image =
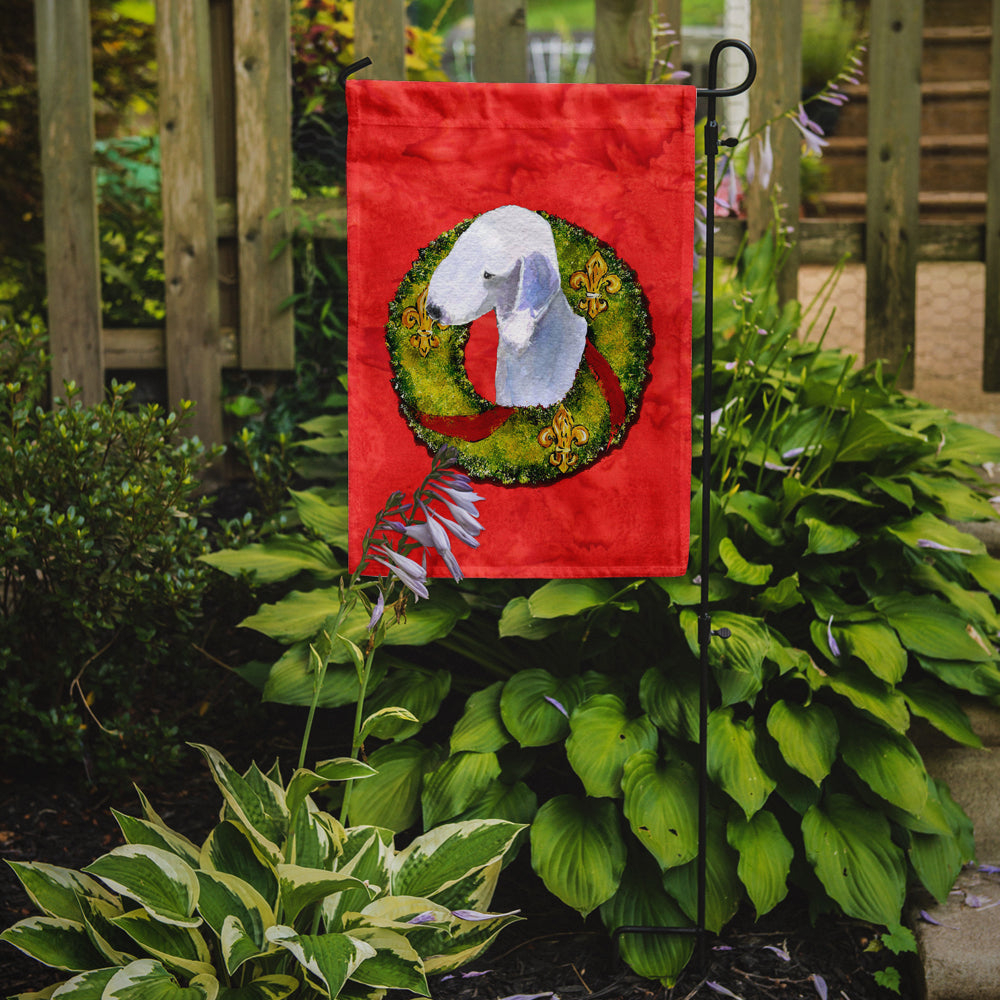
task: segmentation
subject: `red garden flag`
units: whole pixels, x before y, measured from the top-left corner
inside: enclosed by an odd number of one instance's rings
[[[361,537],[392,491],[419,485],[440,445],[452,445],[483,499],[480,547],[456,552],[465,575],[484,577],[670,576],[686,572],[690,510],[690,352],[694,193],[694,88],[673,86],[407,83],[348,80],[349,478],[351,566],[358,564]],[[437,563],[427,566],[433,576],[447,572]]]

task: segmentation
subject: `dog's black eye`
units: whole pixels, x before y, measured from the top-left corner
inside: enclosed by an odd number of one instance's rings
[[[492,278],[495,276],[492,272],[484,271],[483,274],[483,278],[487,280]]]

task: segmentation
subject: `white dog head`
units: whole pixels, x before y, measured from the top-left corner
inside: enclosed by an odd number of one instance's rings
[[[427,314],[444,325],[464,325],[492,310],[496,310],[500,337],[516,353],[522,353],[530,342],[537,320],[560,291],[560,278],[555,245],[550,225],[543,217],[525,208],[509,204],[480,215],[457,240],[449,253],[436,269],[428,287]]]

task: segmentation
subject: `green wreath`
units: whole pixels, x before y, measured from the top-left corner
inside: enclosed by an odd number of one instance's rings
[[[540,211],[553,230],[564,294],[588,321],[587,345],[573,385],[564,398],[551,406],[501,407],[477,393],[465,369],[465,349],[471,326],[443,327],[425,314],[426,293],[432,274],[474,219],[467,219],[420,250],[418,257],[399,285],[389,309],[386,342],[401,413],[417,439],[433,453],[444,443],[457,448],[460,465],[475,478],[503,485],[546,485],[595,464],[610,448],[621,445],[638,412],[648,374],[653,338],[647,304],[633,270],[607,245],[591,233],[556,216]]]

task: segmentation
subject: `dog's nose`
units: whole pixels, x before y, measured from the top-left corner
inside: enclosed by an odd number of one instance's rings
[[[426,306],[426,313],[432,320],[440,321],[442,317],[442,310],[440,306],[434,303],[428,303]]]

